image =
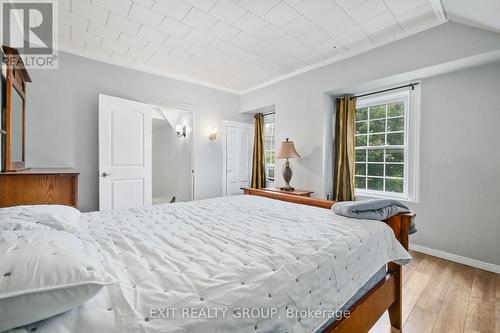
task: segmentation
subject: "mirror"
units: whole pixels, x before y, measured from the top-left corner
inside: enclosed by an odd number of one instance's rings
[[[11,132],[11,158],[12,162],[21,162],[24,160],[23,155],[23,107],[24,101],[20,94],[18,93],[16,89],[12,89],[11,110],[11,122],[10,126]]]
[[[16,172],[26,169],[25,162],[25,117],[26,95],[26,83],[31,81],[18,50],[9,47],[3,46],[2,69],[2,96],[4,107],[1,126],[2,138],[1,171],[10,172]]]

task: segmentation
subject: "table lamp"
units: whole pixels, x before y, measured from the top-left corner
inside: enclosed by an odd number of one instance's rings
[[[277,159],[287,159],[283,167],[282,173],[285,181],[285,186],[280,188],[281,190],[286,191],[294,191],[294,188],[290,186],[290,181],[292,177],[292,171],[290,167],[289,158],[299,158],[301,157],[294,147],[293,141],[289,141],[289,138],[286,138],[286,141],[282,142],[278,154]]]

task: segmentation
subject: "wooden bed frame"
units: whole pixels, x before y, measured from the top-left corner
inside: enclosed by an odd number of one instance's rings
[[[376,285],[349,309],[350,313],[350,317],[340,319],[334,322],[323,331],[325,333],[357,333],[368,332],[383,314],[388,310],[391,325],[395,328],[401,330],[402,326],[402,271],[401,266],[390,262],[388,265],[388,271],[385,278]],[[267,190],[244,188],[244,194],[251,195],[260,196],[283,201],[329,209],[336,202],[327,200],[290,195],[277,192],[272,192]],[[408,238],[411,221],[415,215],[409,213],[394,216],[384,221],[393,229],[396,238],[402,244],[404,248],[408,250]]]

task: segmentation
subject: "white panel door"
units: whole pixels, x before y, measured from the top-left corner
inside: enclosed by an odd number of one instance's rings
[[[224,194],[227,195],[236,195],[242,193],[241,187],[247,187],[250,185],[251,177],[251,166],[252,144],[253,127],[249,124],[229,122],[225,124],[225,174],[226,174],[224,187],[225,185]]]
[[[144,206],[152,204],[152,107],[146,104],[119,98],[99,94],[99,202],[100,210],[118,209]]]

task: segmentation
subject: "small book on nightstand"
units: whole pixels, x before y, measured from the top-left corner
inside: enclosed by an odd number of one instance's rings
[[[312,193],[315,193],[313,191],[299,190],[295,189],[291,191],[285,190],[283,190],[278,187],[270,187],[262,189],[264,190],[281,193],[286,194],[293,195],[297,196],[310,197]]]

